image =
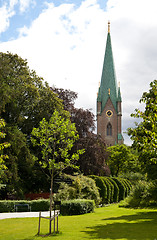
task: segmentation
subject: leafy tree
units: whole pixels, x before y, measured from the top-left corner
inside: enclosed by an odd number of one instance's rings
[[[6,134],[2,131],[0,131],[0,179],[1,181],[3,174],[4,176],[4,172],[7,168],[5,163],[5,159],[9,158],[8,157],[8,155],[4,154],[4,149],[9,147],[10,145],[10,143],[6,142],[2,142],[2,139],[6,137],[5,136]],[[4,128],[5,127],[5,123],[3,119],[0,119],[0,129]]]
[[[13,55],[10,53],[0,53],[0,78],[1,82],[0,89],[0,98],[1,104],[0,113],[3,118],[7,124],[16,125],[23,133],[30,134],[34,126],[38,126],[39,123],[44,117],[48,120],[51,116],[53,112],[56,108],[61,110],[62,106],[61,102],[54,92],[50,88],[48,84],[41,78],[36,75],[35,71],[30,70],[27,64],[27,61],[22,59],[17,54]]]
[[[40,163],[44,169],[48,167],[50,175],[51,180],[50,189],[50,215],[51,217],[52,202],[53,184],[53,180],[55,172],[60,173],[66,168],[70,166],[71,167],[75,167],[74,162],[79,159],[79,155],[83,153],[84,150],[79,150],[71,155],[70,151],[74,143],[79,137],[76,130],[75,125],[70,122],[70,117],[68,112],[66,112],[64,117],[55,110],[48,123],[45,118],[40,122],[39,127],[32,130],[32,138],[31,138],[33,145],[41,147],[42,159]],[[50,234],[51,232],[51,220],[50,222]]]
[[[131,148],[123,144],[121,145],[116,145],[108,147],[107,150],[109,152],[109,156],[107,160],[107,163],[111,171],[112,176],[117,176],[122,173],[130,172],[131,171],[135,171],[137,168],[137,155],[133,154]]]
[[[134,128],[130,128],[128,129],[128,133],[131,138],[133,141],[133,147],[137,149],[140,154],[139,159],[143,172],[147,173],[149,178],[156,179],[157,179],[157,80],[154,80],[154,81],[150,83],[150,88],[149,93],[145,92],[140,100],[141,103],[145,103],[145,109],[143,112],[138,109],[135,109],[135,114],[130,115],[133,117],[140,118],[141,122],[140,123],[136,123],[136,127]]]
[[[104,141],[98,136],[95,134],[91,134],[88,134],[88,136],[79,139],[76,144],[75,147],[80,148],[84,147],[85,151],[85,153],[79,157],[78,164],[80,167],[81,172],[88,176],[89,175],[108,176],[110,175],[110,170],[108,166],[106,164],[106,160],[108,155],[106,151],[106,145]]]
[[[89,110],[87,109],[85,110],[81,108],[75,108],[74,104],[76,99],[77,99],[77,94],[74,92],[69,90],[65,90],[61,88],[60,89],[56,88],[51,88],[63,102],[64,108],[64,109],[69,111],[70,113],[71,122],[75,123],[75,125],[79,135],[79,139],[75,142],[72,151],[77,151],[75,150],[84,148],[85,150],[84,154],[81,155],[77,163],[80,167],[80,171],[86,175],[92,174],[99,175],[109,175],[110,171],[108,167],[105,162],[106,156],[107,158],[106,147],[105,142],[99,137],[95,134],[93,133],[95,129],[95,117],[93,113]]]
[[[33,190],[29,186],[33,187],[38,185],[38,179],[34,177],[34,182],[32,182],[32,176],[37,175],[42,175],[36,173],[37,169],[41,173],[40,167],[35,161],[35,165],[33,168],[34,162],[33,151],[36,151],[32,147],[30,139],[30,135],[33,128],[38,126],[39,122],[44,118],[48,121],[56,108],[60,113],[63,109],[61,101],[51,89],[47,83],[41,78],[36,75],[35,71],[30,70],[26,60],[21,59],[17,54],[5,53],[0,53],[0,103],[0,118],[4,119],[6,123],[6,141],[11,142],[11,147],[6,150],[6,154],[10,157],[6,161],[8,182],[7,187],[9,192],[19,194],[19,190],[23,190],[24,192]]]
[[[79,138],[85,137],[90,133],[92,133],[95,129],[95,124],[94,115],[91,111],[87,109],[85,110],[81,108],[75,108],[74,104],[76,99],[77,99],[77,93],[73,92],[73,91],[60,88],[52,88],[52,89],[62,101],[64,106],[64,109],[70,112],[70,118],[72,123],[75,123],[75,125],[79,135]]]

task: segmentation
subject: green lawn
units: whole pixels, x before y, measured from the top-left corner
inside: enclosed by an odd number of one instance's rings
[[[59,216],[59,225],[60,231],[59,235],[53,236],[48,237],[47,239],[63,240],[86,240],[88,239],[93,240],[103,239],[110,240],[108,239],[119,240],[157,240],[157,210],[147,209],[136,209],[138,210],[132,209],[118,208],[117,204],[112,206],[96,209],[94,213],[77,216]],[[15,240],[13,239],[22,240],[36,240],[45,239],[45,238],[36,236],[38,225],[38,218],[27,218],[23,219],[12,219],[0,220],[0,239],[7,240]],[[41,224],[41,229],[42,233],[48,233],[48,220],[42,219]]]

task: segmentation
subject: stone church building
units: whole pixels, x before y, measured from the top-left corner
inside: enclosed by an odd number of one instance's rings
[[[121,97],[120,86],[117,86],[116,74],[115,73],[113,57],[111,41],[110,30],[110,21],[108,24],[108,32],[106,46],[104,61],[103,66],[100,86],[98,90],[97,101],[97,134],[102,136],[101,137],[105,140],[107,146],[112,146],[116,144],[122,144],[124,140],[121,131],[121,124],[122,118],[121,105],[122,99]]]

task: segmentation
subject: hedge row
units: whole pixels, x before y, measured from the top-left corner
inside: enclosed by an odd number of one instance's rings
[[[122,200],[126,197],[127,197],[130,192],[131,188],[131,183],[129,180],[121,178],[116,177],[110,178],[112,177],[101,177],[93,175],[92,174],[91,178],[95,180],[96,186],[98,187],[101,199],[102,199],[101,202],[103,204],[107,204],[121,201]]]
[[[77,215],[93,212],[94,210],[95,204],[94,200],[81,199],[77,199],[75,200],[71,200],[63,201],[61,205],[61,214],[64,215]]]
[[[28,209],[24,206],[22,204],[29,204],[30,208],[31,206],[31,211],[48,211],[49,209],[50,203],[48,199],[38,199],[40,200],[26,201],[23,200],[17,201],[6,200],[0,201],[0,212],[13,212],[15,211],[14,206],[16,204],[21,204],[21,208],[20,206],[19,211],[27,211]],[[95,204],[94,200],[80,199],[76,199],[78,200],[73,200],[63,201],[61,205],[61,214],[64,215],[76,215],[88,213],[94,211]]]
[[[8,200],[1,200],[0,203],[0,212],[14,212],[15,208],[14,210],[14,205],[17,204],[29,204],[30,208],[31,206],[31,211],[48,211],[49,209],[50,203],[48,199],[40,199],[38,200],[29,201],[25,200],[16,201]],[[27,211],[27,208],[22,206],[18,209],[21,211]]]

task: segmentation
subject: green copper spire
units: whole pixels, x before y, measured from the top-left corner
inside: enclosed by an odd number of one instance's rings
[[[100,102],[101,102],[101,110],[102,112],[107,102],[108,98],[110,98],[115,109],[117,112],[117,101],[121,101],[120,87],[118,90],[116,76],[114,66],[114,62],[113,58],[111,41],[110,30],[110,23],[108,23],[108,33],[107,38],[105,55],[104,60],[102,73],[101,82],[98,93],[97,101]]]

